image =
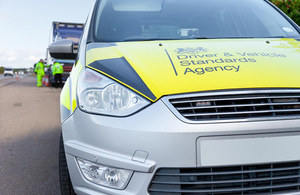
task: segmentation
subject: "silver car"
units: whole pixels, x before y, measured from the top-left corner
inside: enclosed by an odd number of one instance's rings
[[[72,40],[64,40],[50,44],[50,54],[57,59],[75,59],[76,63],[61,93],[60,101],[62,129],[59,161],[61,194],[123,195],[162,195],[287,194],[300,194],[300,99],[300,27],[268,1],[260,0],[97,0],[87,19],[77,55],[73,50]]]

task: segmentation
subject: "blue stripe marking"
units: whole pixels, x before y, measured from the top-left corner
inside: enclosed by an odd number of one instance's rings
[[[177,77],[178,75],[176,69],[171,58],[168,53],[166,49],[165,50],[168,56],[173,67],[174,71],[176,75]]]

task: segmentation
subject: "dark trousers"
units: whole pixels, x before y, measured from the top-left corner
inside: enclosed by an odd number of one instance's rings
[[[62,74],[55,74],[55,88],[59,87],[58,86],[58,80],[59,82],[59,86],[60,84],[59,88],[61,86],[62,88]]]

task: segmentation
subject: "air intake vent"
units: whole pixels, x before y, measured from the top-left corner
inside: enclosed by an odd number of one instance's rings
[[[300,166],[299,162],[291,162],[287,163],[266,164],[256,165],[233,166],[229,167],[215,167],[193,168],[167,168],[159,169],[152,180],[148,190],[151,195],[221,195],[235,195],[258,194],[279,194],[291,192],[299,192]]]
[[[212,121],[236,119],[252,119],[256,120],[261,119],[269,120],[279,118],[291,118],[300,117],[300,90],[265,90],[263,91],[235,91],[223,93],[217,92],[208,94],[190,95],[171,97],[167,98],[170,106],[174,108],[176,113],[181,115],[185,119],[192,121]]]

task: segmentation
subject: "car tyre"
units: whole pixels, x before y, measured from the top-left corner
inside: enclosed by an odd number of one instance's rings
[[[76,195],[76,194],[73,188],[70,177],[67,164],[64,147],[63,139],[62,134],[60,138],[59,151],[59,176],[61,192],[61,195]]]

